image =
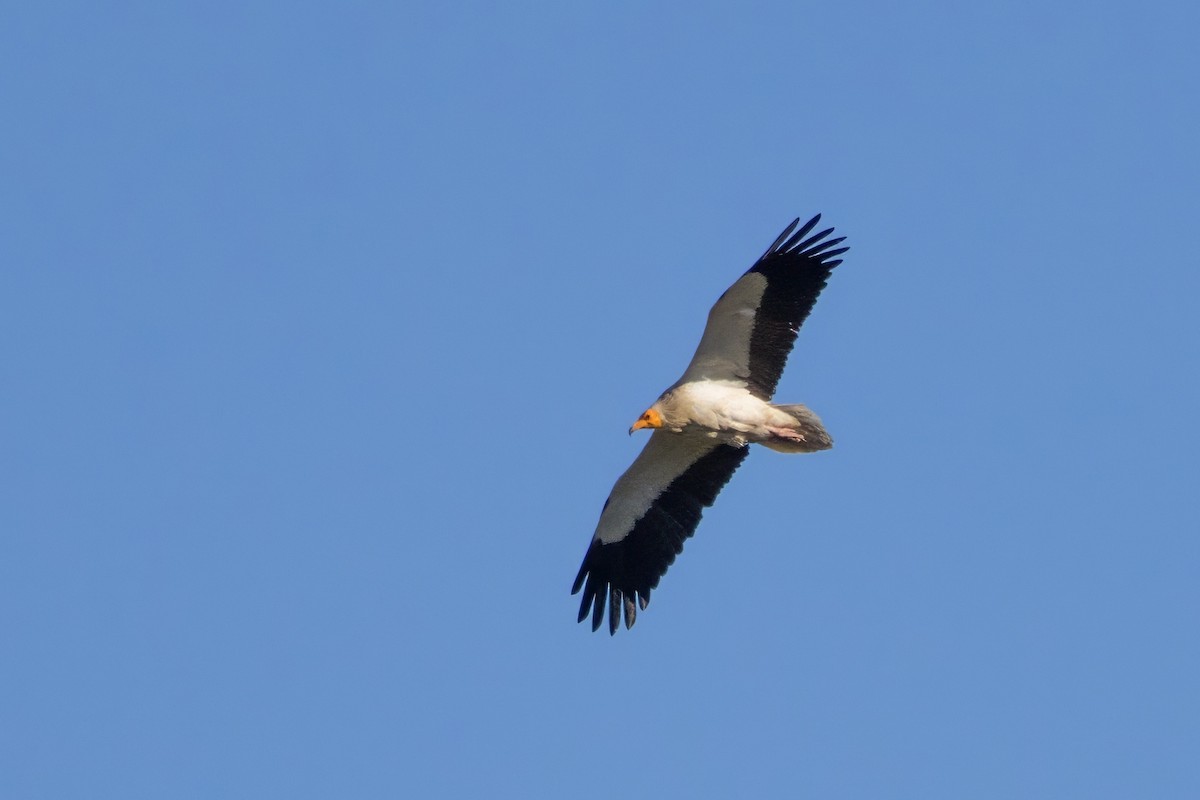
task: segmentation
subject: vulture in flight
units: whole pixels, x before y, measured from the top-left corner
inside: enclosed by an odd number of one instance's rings
[[[634,422],[630,430],[653,429],[645,448],[611,489],[571,593],[583,591],[578,622],[591,614],[593,632],[602,625],[607,602],[610,634],[616,634],[622,615],[627,629],[634,624],[638,608],[645,609],[650,595],[698,525],[704,508],[709,507],[745,458],[753,442],[783,453],[813,452],[830,448],[833,442],[816,415],[802,404],[772,404],[772,398],[798,331],[847,247],[837,247],[846,237],[828,238],[834,228],[811,233],[821,219],[819,214],[798,229],[799,218],[786,228],[751,268],[726,290],[709,312],[707,323],[695,354],[680,379],[668,389]]]

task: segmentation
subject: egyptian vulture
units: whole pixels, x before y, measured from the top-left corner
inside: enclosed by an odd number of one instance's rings
[[[578,619],[582,623],[591,612],[593,632],[601,626],[607,601],[610,635],[618,630],[621,612],[627,629],[634,624],[638,607],[645,610],[650,595],[698,525],[704,508],[709,507],[745,458],[753,442],[783,453],[813,452],[830,448],[833,442],[816,415],[802,404],[778,405],[770,403],[800,327],[847,247],[837,247],[846,237],[827,239],[833,228],[809,235],[821,219],[819,214],[797,230],[799,218],[792,222],[749,270],[723,293],[711,310],[700,343],[684,374],[635,421],[629,430],[653,429],[646,446],[610,492],[571,593],[583,591]]]

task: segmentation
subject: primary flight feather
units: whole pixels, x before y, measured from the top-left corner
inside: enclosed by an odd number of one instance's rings
[[[695,530],[705,507],[711,506],[754,442],[788,454],[829,449],[833,443],[818,417],[803,405],[779,405],[770,403],[800,327],[847,247],[838,247],[845,237],[828,239],[833,227],[811,234],[821,218],[819,214],[797,230],[799,218],[792,222],[749,270],[730,287],[713,306],[697,350],[681,378],[666,390],[629,430],[653,429],[645,448],[616,483],[604,507],[571,593],[583,592],[578,618],[581,623],[591,614],[593,632],[601,626],[607,602],[610,633],[616,634],[622,615],[627,628],[634,624],[638,608],[645,609],[651,593]]]

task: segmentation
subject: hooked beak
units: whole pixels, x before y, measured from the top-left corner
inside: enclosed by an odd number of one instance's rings
[[[649,425],[643,420],[639,419],[630,428],[628,432],[630,436],[637,430],[649,427]]]
[[[649,428],[653,429],[662,427],[663,421],[659,412],[652,408],[644,414],[633,424],[629,430],[630,436],[635,431],[645,428]]]

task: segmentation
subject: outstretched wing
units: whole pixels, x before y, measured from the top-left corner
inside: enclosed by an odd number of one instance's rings
[[[684,541],[694,533],[704,509],[710,506],[746,456],[748,448],[723,444],[708,436],[655,431],[633,464],[617,481],[603,509],[591,543],[572,588],[572,595],[583,589],[579,618],[581,623],[591,610],[593,631],[599,628],[608,601],[610,634],[616,634],[622,607],[627,628],[634,624],[638,604],[645,609],[651,592],[682,550]]]
[[[848,247],[835,248],[845,237],[826,239],[835,229],[829,228],[808,236],[820,219],[819,213],[798,230],[799,218],[786,228],[755,264],[725,292],[712,308],[700,343],[679,384],[703,379],[739,382],[757,397],[769,401],[773,395],[800,327],[811,311],[833,268],[843,261],[836,257],[847,251]]]

